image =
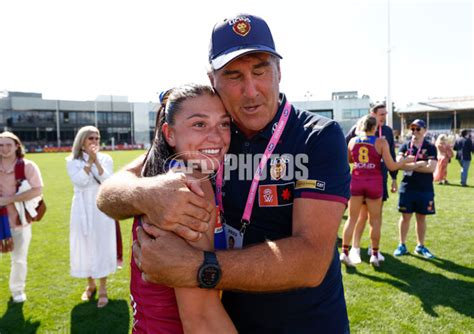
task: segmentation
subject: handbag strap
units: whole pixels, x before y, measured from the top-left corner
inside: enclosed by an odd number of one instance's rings
[[[21,185],[22,181],[26,179],[25,170],[25,164],[23,159],[18,159],[15,165],[14,169],[16,184],[16,191],[18,191],[18,190]]]

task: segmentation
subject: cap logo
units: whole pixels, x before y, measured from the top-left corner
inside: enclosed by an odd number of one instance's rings
[[[243,37],[247,35],[251,29],[250,23],[248,19],[246,20],[242,18],[243,19],[237,19],[235,23],[234,23],[232,27],[234,32],[239,35]]]

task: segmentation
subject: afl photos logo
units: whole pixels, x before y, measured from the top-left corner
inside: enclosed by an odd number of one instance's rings
[[[243,37],[245,36],[250,32],[251,28],[249,20],[244,18],[239,18],[241,19],[237,19],[235,23],[233,25],[233,31],[237,34]]]

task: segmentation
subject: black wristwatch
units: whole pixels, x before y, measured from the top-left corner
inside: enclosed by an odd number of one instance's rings
[[[215,253],[213,252],[204,251],[204,260],[198,271],[197,279],[199,284],[199,288],[205,288],[210,289],[215,288],[220,280],[221,276],[221,270]]]

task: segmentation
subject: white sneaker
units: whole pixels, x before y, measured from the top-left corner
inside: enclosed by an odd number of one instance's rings
[[[369,262],[372,265],[376,267],[379,267],[379,261],[378,257],[374,256],[376,255],[371,255]]]
[[[355,264],[359,264],[363,261],[361,261],[360,252],[360,248],[358,248],[352,247],[349,252],[349,258],[352,263],[352,264],[357,265]]]
[[[345,253],[341,253],[340,256],[340,261],[346,265],[347,266],[354,267],[354,265],[350,259]]]
[[[13,302],[16,303],[22,303],[26,301],[27,299],[26,294],[24,292],[20,292],[12,295]]]
[[[378,255],[378,260],[380,261],[384,261],[385,259],[385,258],[379,250]],[[370,257],[372,254],[372,250],[370,246],[368,248],[368,252],[367,252]]]

